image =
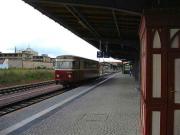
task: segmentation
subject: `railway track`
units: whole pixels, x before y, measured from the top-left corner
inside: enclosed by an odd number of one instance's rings
[[[45,81],[47,82],[36,83],[24,85],[14,86],[16,87],[10,87],[2,89],[0,89],[0,117],[9,113],[20,109],[31,105],[41,101],[52,97],[63,93],[67,91],[73,89],[71,88],[63,88],[62,85],[55,85],[55,81]],[[95,83],[104,79],[103,78],[102,76],[95,81],[91,80],[90,82],[87,83]]]
[[[8,87],[1,89],[0,90],[0,116],[4,115],[11,112],[25,107],[41,101],[61,93],[64,92],[62,87],[61,85],[55,85],[55,81],[54,80],[52,81],[44,81],[44,82],[28,84],[24,85],[20,85],[12,87]],[[62,89],[61,91],[58,90]]]
[[[0,88],[0,96],[2,95],[13,94],[11,93],[16,93],[29,90],[32,89],[42,87],[48,85],[53,84],[56,82],[53,80],[49,81],[44,81],[39,83],[35,83],[22,85],[18,85],[11,87]]]
[[[65,92],[66,90],[67,92],[67,89],[63,89],[60,91],[56,91],[49,93],[38,96],[28,99],[24,100],[8,105],[1,108],[0,109],[0,117],[7,114],[20,109],[27,107],[34,104],[42,101],[52,97],[56,96]]]

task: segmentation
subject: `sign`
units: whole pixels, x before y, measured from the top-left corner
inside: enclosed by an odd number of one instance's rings
[[[97,51],[97,58],[104,58],[102,57],[106,58],[109,58],[110,56],[109,52]]]
[[[110,54],[108,52],[104,52],[103,54],[104,58],[109,58],[110,56]]]
[[[97,51],[97,58],[103,58],[103,52],[101,51]]]

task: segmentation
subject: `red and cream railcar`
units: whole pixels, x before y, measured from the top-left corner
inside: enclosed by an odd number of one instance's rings
[[[55,75],[55,80],[57,85],[59,83],[66,86],[67,85],[72,85],[80,82],[86,80],[99,77],[99,62],[92,60],[79,57],[70,55],[61,55],[63,56],[59,56],[56,58]]]

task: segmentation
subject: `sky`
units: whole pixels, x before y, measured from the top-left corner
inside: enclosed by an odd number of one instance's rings
[[[2,0],[0,6],[0,52],[5,53],[10,52],[14,52],[16,46],[17,50],[24,49],[29,47],[36,51],[40,54],[47,54],[51,57],[55,57],[61,55],[74,55],[92,59],[97,60],[97,53],[98,49],[97,49],[71,32],[63,27],[59,24],[52,20],[21,0]],[[103,59],[106,61],[117,61],[111,58],[109,59]]]

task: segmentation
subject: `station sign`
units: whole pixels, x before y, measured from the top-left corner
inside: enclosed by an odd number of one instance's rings
[[[110,56],[111,55],[107,52],[99,51],[97,51],[97,58],[109,58]]]
[[[97,58],[103,58],[103,52],[101,51],[97,51]]]
[[[104,52],[103,55],[104,58],[109,58],[110,56],[111,55],[107,52]]]

